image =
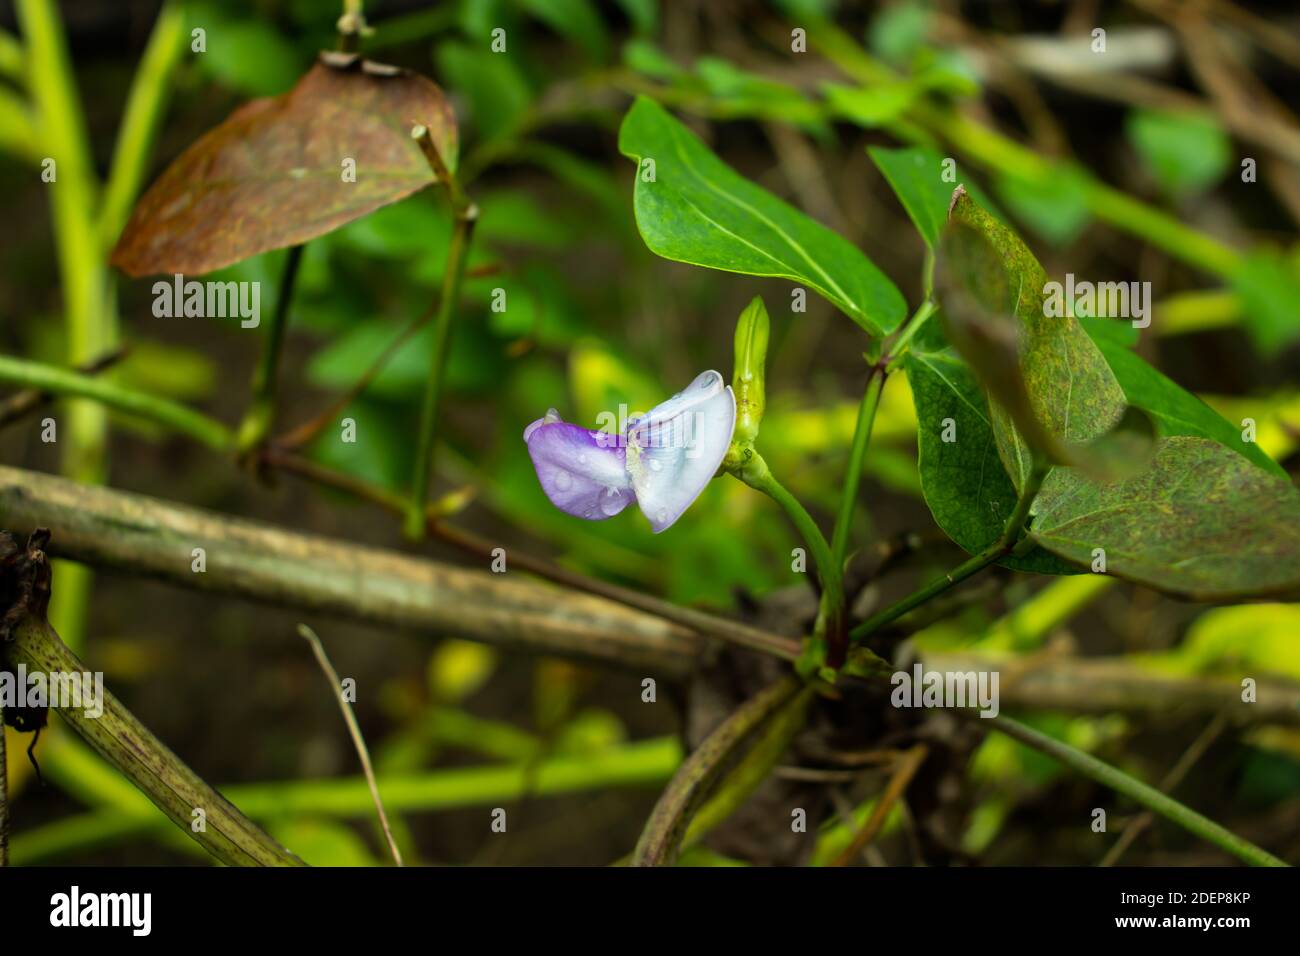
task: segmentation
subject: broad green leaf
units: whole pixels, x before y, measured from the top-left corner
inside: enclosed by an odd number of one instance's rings
[[[1102,353],[1124,392],[1128,403],[1144,410],[1155,418],[1162,436],[1182,435],[1208,438],[1232,449],[1262,468],[1280,476],[1285,476],[1286,472],[1255,443],[1242,441],[1241,431],[1194,395],[1186,391],[1145,362],[1142,358],[1118,342],[1102,329],[1117,324],[1106,320],[1089,320],[1081,323]]]
[[[1128,136],[1142,160],[1167,192],[1177,195],[1198,192],[1212,185],[1223,176],[1231,160],[1231,142],[1211,114],[1134,111],[1129,114],[1126,123]]]
[[[1076,315],[1079,324],[1100,347],[1105,343],[1120,348],[1131,349],[1137,346],[1140,336],[1139,330],[1129,320],[1120,318],[1100,318]]]
[[[1078,446],[1104,436],[1123,416],[1126,406],[1124,393],[1097,346],[1072,315],[1049,316],[1045,307],[1046,274],[1032,253],[1011,229],[997,220],[965,194],[956,196],[951,213],[951,222],[973,228],[983,235],[998,253],[1006,275],[1000,278],[1014,290],[1012,300],[1018,324],[1020,369],[1033,416],[1052,437]],[[1000,454],[1017,489],[1031,468],[1031,451],[1005,411],[994,404],[992,420]]]
[[[951,351],[928,353],[912,349],[904,362],[916,409],[920,476],[924,498],[939,527],[968,553],[978,553],[999,537],[1018,497],[997,455],[986,397],[970,369]],[[1001,564],[1021,570],[1055,574],[1076,573],[1077,569],[1045,551],[1037,549],[1024,556],[1005,559]]]
[[[640,96],[623,121],[618,142],[621,153],[639,163],[633,200],[638,227],[649,249],[665,258],[725,271],[787,279],[814,288],[873,335],[884,335],[897,328],[905,314],[905,301],[895,286],[853,244],[736,173],[657,103]]]
[[[1136,477],[1104,484],[1086,478],[1075,469],[1057,468],[1048,476],[1036,502],[1030,536],[1042,546],[1079,564],[1092,565],[1096,549],[1103,549],[1107,573],[1196,600],[1221,600],[1300,593],[1300,492],[1288,482],[1264,471],[1229,449],[1205,438],[1177,436],[1161,440],[1147,468]]]
[[[933,150],[918,148],[891,149],[880,147],[868,147],[868,153],[888,182],[929,247],[934,248],[947,222],[948,210],[955,184],[943,181],[943,157]]]

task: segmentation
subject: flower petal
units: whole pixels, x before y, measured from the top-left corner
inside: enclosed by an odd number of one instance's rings
[[[546,417],[529,425],[524,434],[539,482],[552,503],[568,514],[592,520],[603,520],[621,512],[635,498],[626,469],[625,449],[619,446],[616,438],[600,431],[593,431],[559,420],[553,409]]]
[[[626,453],[626,465],[640,507],[656,534],[670,527],[699,495],[715,474],[729,446],[735,425],[736,405],[732,389],[723,385],[722,376],[714,370],[700,374],[688,387],[630,425]]]

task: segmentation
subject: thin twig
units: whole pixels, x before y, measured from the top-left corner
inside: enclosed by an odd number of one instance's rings
[[[305,246],[300,244],[289,248],[283,269],[276,307],[271,320],[265,329],[262,351],[252,384],[252,400],[238,431],[237,443],[240,451],[246,451],[262,443],[269,433],[274,420],[280,360],[300,264]]]
[[[310,443],[371,385],[413,335],[424,327],[437,311],[437,299],[398,332],[384,350],[353,384],[349,389],[315,416],[277,438],[271,443],[285,449],[298,450]],[[499,263],[489,263],[466,269],[465,279],[499,274],[503,269]]]
[[[977,712],[957,710],[959,715],[975,723],[986,724],[1025,745],[1049,756],[1073,770],[1107,787],[1154,811],[1199,837],[1253,866],[1286,867],[1287,863],[1147,784],[1079,749],[1001,714],[987,718],[980,717]]]
[[[1177,788],[1188,773],[1221,734],[1228,724],[1226,717],[1220,714],[1209,722],[1160,783],[1160,790],[1167,794]],[[1124,828],[1116,842],[1098,865],[1102,867],[1114,866],[1126,851],[1155,820],[1155,814],[1148,809],[1134,819]]]
[[[925,744],[917,744],[904,753],[897,764],[894,772],[863,827],[857,832],[848,847],[828,865],[838,867],[847,866],[873,841],[886,821],[891,810],[900,799],[927,756],[928,750]]]
[[[460,184],[439,151],[427,127],[418,124],[412,132],[438,182],[444,186],[451,204],[454,224],[442,281],[430,358],[430,367],[422,404],[410,503],[407,509],[405,531],[408,537],[419,541],[426,532],[426,506],[437,440],[437,428],[444,374],[470,246],[479,209],[464,193]]]
[[[386,348],[346,392],[315,416],[274,440],[273,444],[281,448],[296,450],[310,443],[326,428],[363,392],[368,388],[407,341],[426,324],[436,311],[435,302],[397,333]]]
[[[392,856],[399,867],[404,866],[401,854],[392,833],[378,788],[367,746],[350,704],[342,692],[340,678],[330,661],[317,634],[307,624],[299,623],[298,634],[309,642],[322,670],[335,693],[346,724],[357,752]]]

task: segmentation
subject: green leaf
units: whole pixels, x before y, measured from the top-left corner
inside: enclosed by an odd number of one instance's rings
[[[1238,598],[1300,593],[1300,493],[1287,481],[1259,469],[1235,452],[1206,438],[1178,436],[1161,440],[1148,467],[1138,476],[1105,484],[1090,480],[1075,469],[1057,468],[1047,478],[1035,504],[1031,538],[1054,553],[1089,566],[1098,547],[1104,551],[1107,573],[1196,600],[1233,600]]]
[[[998,456],[986,398],[972,371],[951,351],[928,353],[912,349],[904,361],[916,408],[920,473],[923,496],[939,527],[957,544],[972,555],[980,552],[999,536],[1016,503],[1017,495]],[[1008,558],[999,563],[1019,570],[1058,574],[1076,573],[1078,569],[1037,548],[1024,556]]]
[[[653,41],[634,36],[623,45],[622,56],[625,65],[636,72],[652,78],[667,81],[673,81],[687,75],[687,71],[664,53]]]
[[[838,117],[869,129],[885,126],[897,119],[925,92],[921,85],[908,81],[899,81],[867,87],[857,87],[825,82],[821,87],[829,107]]]
[[[1180,387],[1112,337],[1104,328],[1118,324],[1108,320],[1086,320],[1081,323],[1102,353],[1124,392],[1128,403],[1144,410],[1156,419],[1161,436],[1185,435],[1210,439],[1232,449],[1260,467],[1282,478],[1287,473],[1255,443],[1242,441],[1241,431],[1198,398]]]
[[[1231,146],[1229,139],[1212,115],[1193,113],[1172,113],[1148,111],[1134,111],[1128,115],[1126,124],[1128,137],[1144,163],[1167,192],[1177,195],[1199,192],[1212,185],[1223,176],[1230,162]]]
[[[971,182],[963,179],[960,166],[952,157],[945,157],[933,149],[922,147],[899,148],[895,149],[871,146],[867,151],[897,196],[929,247],[935,248],[946,225],[953,192],[959,183],[986,209],[997,219],[997,212],[978,188]],[[944,179],[944,163],[952,160],[952,176]]]
[[[1247,252],[1232,279],[1233,286],[1242,300],[1244,318],[1247,330],[1258,349],[1265,354],[1273,354],[1300,338],[1300,321],[1295,306],[1300,299],[1300,257],[1287,258],[1275,250],[1265,248]]]
[[[1078,323],[1100,347],[1105,343],[1124,349],[1133,349],[1137,344],[1140,337],[1139,331],[1130,320],[1120,318],[1076,316]]]
[[[604,23],[591,0],[520,0],[529,14],[546,24],[560,34],[573,40],[583,47],[593,59],[603,60],[608,50],[608,37]]]
[[[1078,169],[1064,164],[1052,167],[1050,174],[1040,179],[1007,175],[999,176],[995,184],[996,191],[1006,208],[1022,222],[1044,239],[1056,246],[1064,246],[1073,241],[1088,223],[1090,216],[1084,176]]]
[[[745,70],[722,58],[705,56],[697,59],[694,65],[695,74],[714,101],[713,105],[721,115],[769,118],[798,125],[817,135],[825,130],[825,120],[821,106],[809,99],[797,88]]]
[[[636,33],[643,35],[653,34],[657,27],[659,19],[659,13],[656,0],[618,0],[618,4],[627,16],[631,23]]]
[[[859,250],[843,238],[736,173],[658,104],[640,96],[621,124],[619,151],[639,164],[633,203],[639,231],[650,250],[668,259],[738,273],[787,279],[815,289],[875,336],[896,330],[905,315],[905,301],[895,286]],[[654,178],[650,181],[647,160],[654,160]]]
[[[868,147],[868,153],[888,182],[929,247],[934,248],[947,222],[948,210],[955,184],[944,181],[942,177],[944,158],[932,150],[920,148],[891,149],[880,147]]]
[[[202,25],[207,32],[206,51],[193,59],[199,69],[233,91],[250,96],[269,96],[281,93],[292,87],[310,63],[310,58],[271,24],[270,19],[238,18],[215,3],[202,3],[189,8],[188,19],[191,25]]]
[[[514,132],[533,98],[529,85],[512,57],[493,53],[485,46],[480,49],[461,42],[445,42],[437,49],[437,60],[440,72],[448,87],[462,93],[468,100],[470,118],[484,141],[502,138]]]
[[[1125,394],[1097,346],[1072,315],[1047,315],[1044,290],[1047,280],[1043,267],[1014,232],[980,207],[966,194],[955,197],[951,222],[973,228],[983,235],[1000,257],[1008,286],[1018,291],[1012,297],[1019,328],[1019,365],[1033,416],[1051,436],[1074,445],[1085,444],[1105,435],[1123,416],[1126,406]],[[999,452],[1017,489],[1021,486],[1031,467],[1031,451],[1007,414],[995,404],[992,419]]]
[[[905,65],[923,45],[931,24],[932,12],[927,4],[919,2],[904,2],[887,6],[873,18],[868,31],[868,38],[871,49],[883,59],[895,65]]]

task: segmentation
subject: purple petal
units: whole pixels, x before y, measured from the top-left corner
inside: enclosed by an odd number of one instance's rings
[[[619,513],[635,499],[626,469],[625,449],[620,447],[616,438],[607,434],[560,421],[552,409],[547,417],[530,424],[524,434],[534,466],[543,490],[554,505],[569,514],[591,520],[603,520]]]

